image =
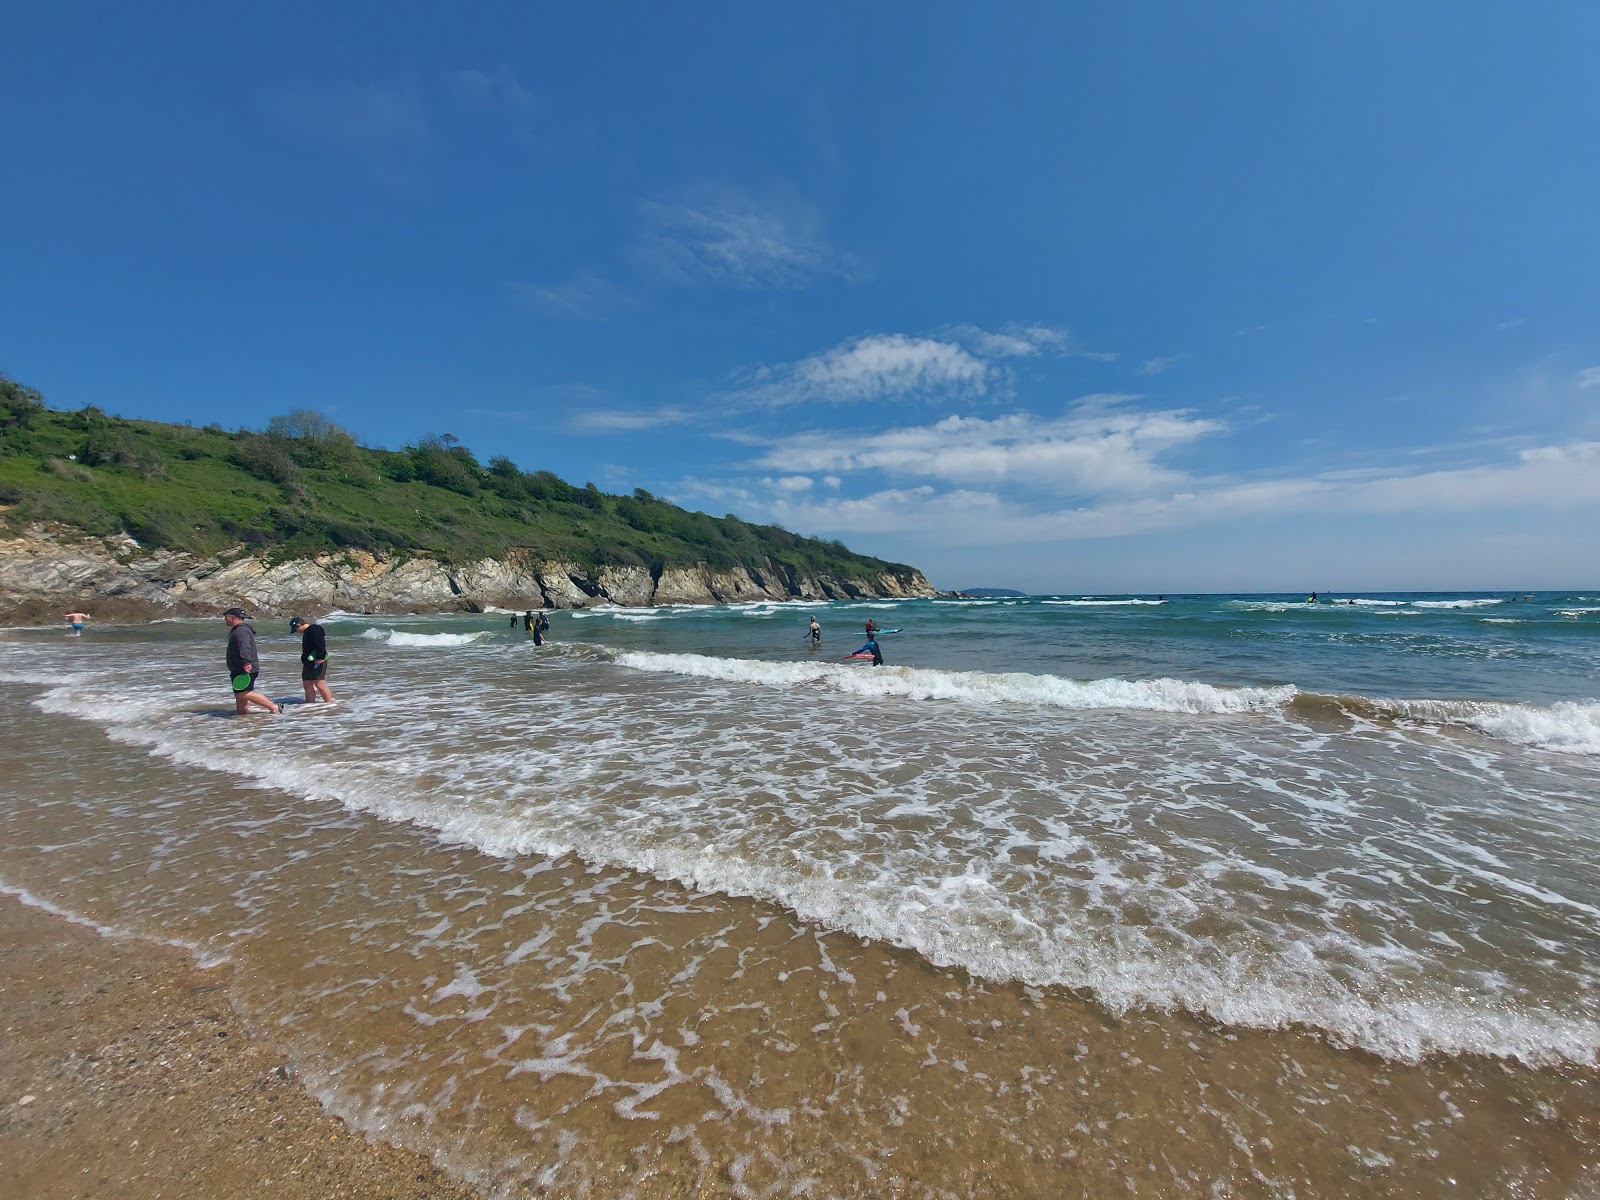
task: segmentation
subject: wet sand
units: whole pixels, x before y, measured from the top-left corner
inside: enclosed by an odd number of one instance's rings
[[[206,1198],[475,1200],[478,1194],[442,1174],[422,1156],[354,1134],[301,1088],[292,1063],[276,1050],[271,1038],[241,1022],[227,1003],[227,967],[202,972],[178,949],[104,936],[0,895],[0,1153],[7,1195],[34,1200],[78,1198]]]

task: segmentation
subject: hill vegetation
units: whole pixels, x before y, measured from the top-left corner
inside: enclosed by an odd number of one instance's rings
[[[602,493],[591,483],[576,487],[548,471],[526,472],[504,456],[481,463],[450,434],[431,436],[397,450],[368,447],[319,413],[302,410],[273,418],[264,431],[197,428],[113,417],[92,406],[72,413],[48,409],[39,393],[0,376],[0,521],[13,530],[38,522],[57,522],[100,537],[124,531],[146,548],[165,547],[208,556],[243,544],[276,560],[300,558],[343,548],[464,562],[519,548],[589,567],[632,565],[653,569],[702,563],[721,570],[770,560],[810,572],[859,579],[911,568],[851,553],[842,543],[802,537],[775,525],[750,525],[732,514],[719,518],[677,507],[640,489],[627,496]]]

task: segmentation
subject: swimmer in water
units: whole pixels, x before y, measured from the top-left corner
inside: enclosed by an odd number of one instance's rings
[[[70,630],[69,636],[74,635],[80,635],[83,630],[84,625],[90,618],[89,614],[80,612],[70,612],[64,615],[64,619],[69,626]]]
[[[822,633],[821,627],[814,615],[809,620],[808,635],[812,649],[816,650],[820,648]]]

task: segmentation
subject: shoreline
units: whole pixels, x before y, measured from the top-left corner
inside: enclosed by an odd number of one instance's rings
[[[0,1022],[8,1049],[0,1058],[0,1158],[19,1196],[48,1200],[87,1197],[229,1197],[268,1200],[390,1200],[481,1200],[480,1193],[445,1174],[421,1154],[363,1137],[324,1109],[298,1082],[294,1064],[264,1031],[253,1028],[228,1004],[226,967],[202,970],[180,949],[132,938],[109,937],[8,895],[0,895]]]

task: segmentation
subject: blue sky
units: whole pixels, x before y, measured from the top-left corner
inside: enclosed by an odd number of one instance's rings
[[[319,409],[377,446],[449,431],[475,451],[620,492],[642,487],[693,508],[777,523],[924,568],[937,585],[1085,591],[1547,587],[1600,585],[1600,5],[1583,3],[575,5],[519,3],[460,5],[6,5],[7,95],[0,118],[0,368],[66,409],[91,403],[132,417],[256,426],[294,407]]]

